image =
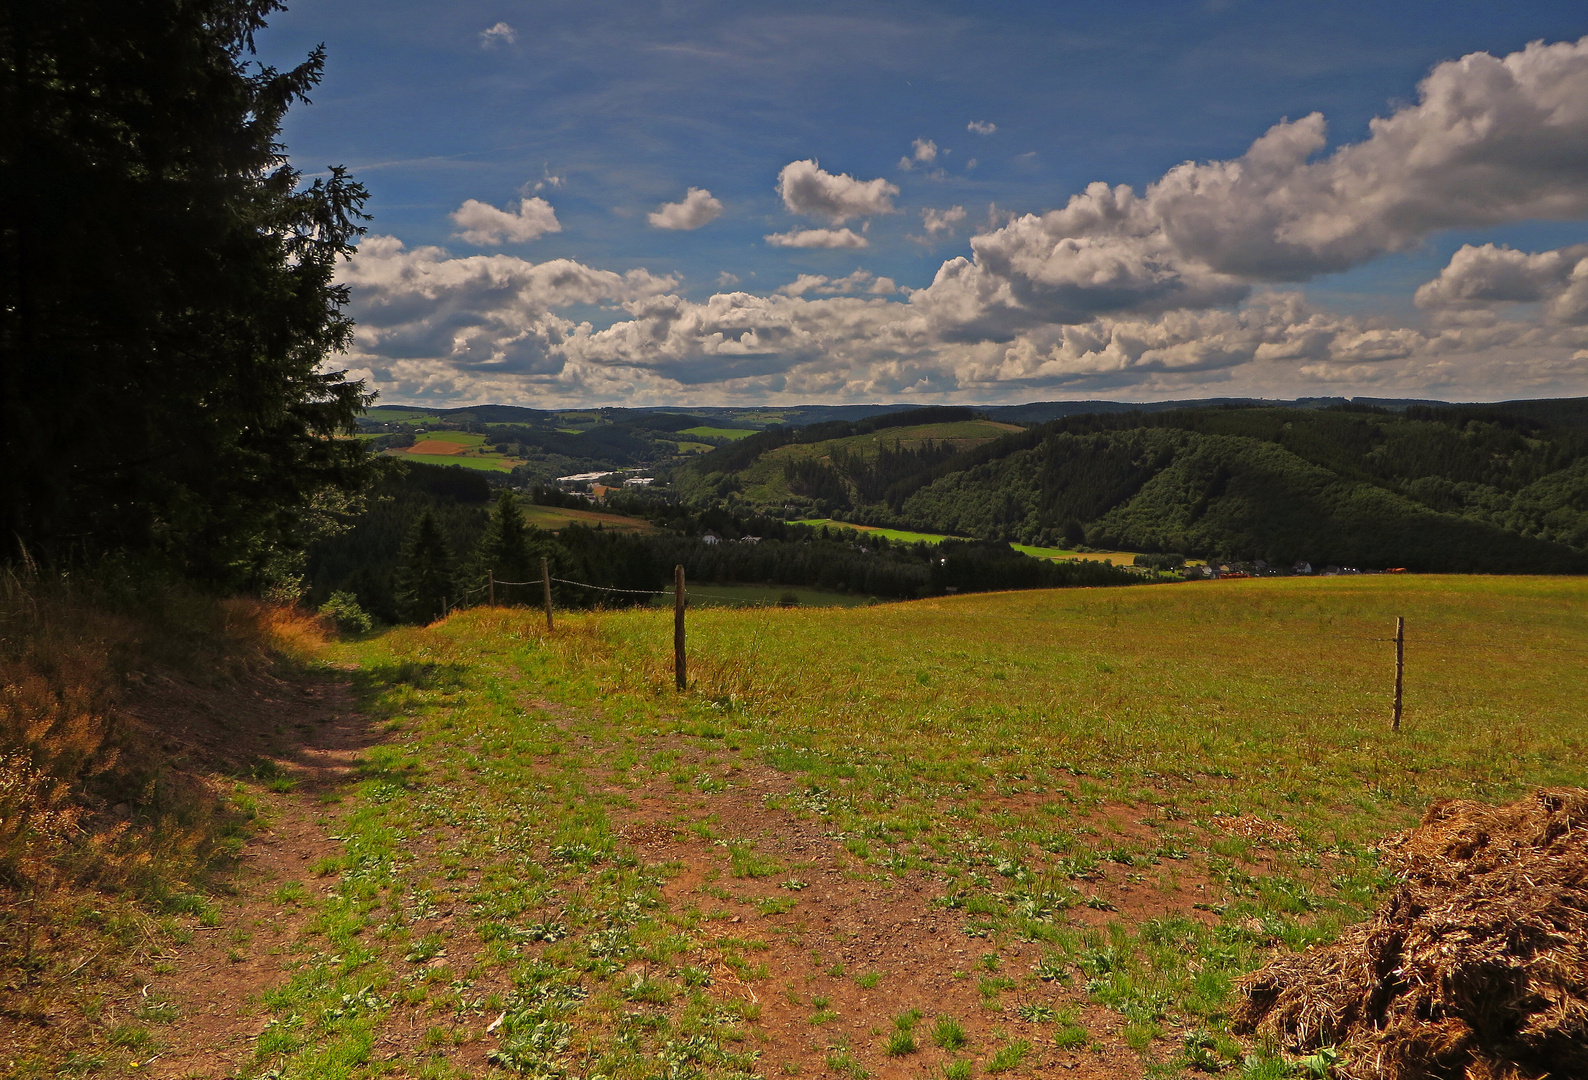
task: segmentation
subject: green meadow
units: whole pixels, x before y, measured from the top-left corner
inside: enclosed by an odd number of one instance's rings
[[[754,429],[732,428],[705,426],[698,426],[680,430],[679,434],[698,435],[727,439],[736,441],[740,439],[756,433]]]
[[[891,541],[906,543],[914,543],[921,542],[935,544],[951,537],[941,534],[924,533],[873,526],[859,525],[827,518],[812,518],[800,520],[794,523],[813,527],[826,526],[832,529],[847,529],[868,534],[882,536]]]
[[[427,628],[403,629],[331,647],[326,663],[355,669],[365,707],[386,733],[335,810],[340,852],[317,867],[326,887],[279,898],[309,917],[282,984],[266,992],[254,1076],[375,1076],[395,1054],[415,1076],[657,1077],[1033,1075],[1077,1067],[1107,1076],[1305,1076],[1310,1066],[1232,1037],[1224,1024],[1235,980],[1276,953],[1327,940],[1371,908],[1389,885],[1373,846],[1442,798],[1510,799],[1536,785],[1588,785],[1582,673],[1588,660],[1588,580],[1510,576],[1290,579],[989,594],[851,608],[693,608],[688,617],[689,688],[675,691],[670,611],[559,612],[552,633],[534,609],[474,609]],[[1390,730],[1395,617],[1407,618],[1405,720]]]
[[[935,544],[951,538],[944,534],[927,533],[856,524],[827,518],[802,519],[794,523],[815,527],[826,526],[832,529],[848,529],[868,534],[883,536],[893,542]],[[1032,557],[1053,560],[1070,560],[1083,559],[1106,560],[1128,566],[1138,553],[1122,551],[1092,551],[1085,553],[1058,547],[1048,547],[1011,543],[1010,547]],[[1191,560],[1196,565],[1201,560]]]

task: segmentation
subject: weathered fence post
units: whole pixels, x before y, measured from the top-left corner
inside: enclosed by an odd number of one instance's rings
[[[685,574],[683,565],[675,565],[674,584],[675,600],[674,639],[675,661],[675,680],[677,690],[682,691],[686,688],[685,615]]]
[[[1392,730],[1399,730],[1402,717],[1405,617],[1397,617],[1395,638],[1396,650],[1396,664]]]
[[[495,591],[494,568],[488,570],[488,601],[490,606],[495,607]]]
[[[551,582],[549,572],[549,565],[547,557],[542,556],[540,561],[542,574],[543,594],[546,622],[548,633],[554,629],[553,618]]]

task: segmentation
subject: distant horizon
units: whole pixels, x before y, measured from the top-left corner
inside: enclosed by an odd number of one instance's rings
[[[610,409],[631,409],[639,411],[669,411],[695,409],[720,409],[746,411],[782,411],[824,408],[984,408],[1007,409],[1044,405],[1097,404],[1129,405],[1194,404],[1205,402],[1255,402],[1290,404],[1304,401],[1379,402],[1455,406],[1500,405],[1516,402],[1583,400],[1587,395],[1504,398],[1487,400],[1458,400],[1367,395],[1319,395],[1285,398],[1259,397],[1247,395],[1216,395],[1200,398],[1163,398],[1143,400],[1120,398],[1046,398],[1006,402],[812,401],[769,405],[690,403],[636,406],[608,403],[577,405],[543,406],[497,401],[457,405],[418,402],[408,403],[383,401],[368,407],[370,411],[383,408],[448,411],[506,407],[552,412]]]

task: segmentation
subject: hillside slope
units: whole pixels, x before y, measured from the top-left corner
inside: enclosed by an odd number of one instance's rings
[[[1410,407],[1403,414],[1370,407],[1318,409],[1226,407],[1070,417],[989,439],[928,442],[920,425],[864,434],[850,425],[759,433],[691,464],[680,487],[698,500],[729,495],[756,504],[846,517],[857,522],[1036,544],[1071,543],[1230,558],[1450,571],[1575,572],[1588,571],[1588,402],[1560,400],[1507,407]],[[884,422],[908,424],[913,414],[899,414]],[[976,421],[961,419],[943,428],[967,428]]]

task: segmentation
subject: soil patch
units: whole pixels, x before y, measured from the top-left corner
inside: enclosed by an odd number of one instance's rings
[[[168,688],[135,704],[134,709],[169,739],[230,772],[268,772],[283,791],[255,791],[267,824],[247,846],[226,895],[218,898],[219,918],[191,924],[192,940],[153,959],[152,972],[122,1006],[129,1014],[154,1002],[169,1004],[177,1019],[156,1032],[158,1052],[143,1062],[150,1077],[234,1076],[236,1067],[247,1061],[267,1019],[260,995],[286,978],[283,953],[301,935],[308,913],[288,898],[327,890],[336,879],[315,874],[316,862],[339,855],[341,845],[329,838],[336,788],[355,772],[359,754],[376,740],[355,709],[351,689],[345,679],[317,677],[298,680],[259,680],[240,694],[237,689]]]
[[[1234,1014],[1237,1031],[1270,1035],[1298,1054],[1339,1048],[1334,1074],[1344,1080],[1525,1080],[1588,1075],[1588,790],[1559,788],[1498,808],[1468,801],[1449,801],[1432,807],[1417,828],[1387,840],[1383,854],[1404,882],[1368,922],[1346,933],[1336,944],[1277,959],[1242,983],[1245,998]]]

